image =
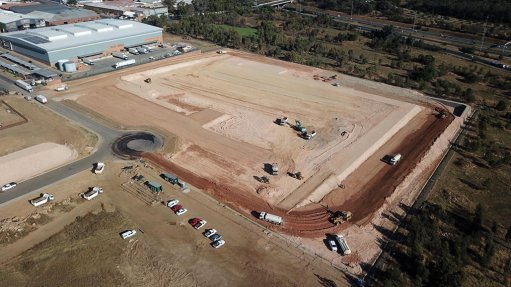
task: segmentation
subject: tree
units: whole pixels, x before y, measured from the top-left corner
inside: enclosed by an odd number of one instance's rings
[[[484,214],[483,205],[482,207],[481,203],[478,203],[476,207],[475,213],[474,216],[472,220],[472,232],[475,233],[476,233],[481,229],[483,221]]]
[[[496,110],[499,111],[505,111],[507,109],[507,105],[506,101],[502,100],[499,100],[495,107]]]
[[[71,5],[75,5],[79,2],[76,0],[68,0],[66,3],[66,4]]]

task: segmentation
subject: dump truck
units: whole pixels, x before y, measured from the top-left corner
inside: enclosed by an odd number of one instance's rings
[[[352,213],[349,211],[335,211],[337,212],[333,212],[329,218],[329,220],[332,224],[337,225],[338,225],[350,220],[352,217]]]
[[[259,215],[259,219],[262,220],[275,224],[280,225],[284,222],[280,216],[278,216],[264,212],[260,212]]]
[[[346,240],[345,240],[344,236],[340,235],[336,235],[336,239],[337,243],[341,250],[343,254],[343,255],[347,255],[351,254],[351,251],[348,245]]]
[[[44,104],[48,103],[47,102],[47,98],[45,96],[41,95],[37,95],[35,98],[35,100],[36,100],[41,103]]]
[[[130,48],[129,47],[128,52],[132,54],[137,55],[139,54],[139,51],[135,48]]]
[[[48,193],[42,193],[40,196],[40,197],[30,200],[30,202],[33,206],[37,207],[42,205],[50,201],[52,201],[54,200],[54,196],[52,194]]]
[[[94,173],[96,174],[100,174],[104,171],[105,165],[105,163],[101,162],[97,162],[99,163],[94,164]]]
[[[120,52],[113,52],[111,55],[116,58],[123,59],[123,60],[127,60],[128,58],[129,57],[125,54]]]
[[[103,189],[100,187],[93,187],[88,191],[82,194],[82,197],[87,200],[91,200],[100,194],[103,193]]]
[[[33,89],[31,85],[21,80],[16,80],[15,83],[17,86],[29,92],[33,92]]]
[[[113,67],[117,69],[118,68],[125,66],[131,65],[136,63],[135,59],[131,59],[129,60],[123,61],[115,63],[115,65]]]

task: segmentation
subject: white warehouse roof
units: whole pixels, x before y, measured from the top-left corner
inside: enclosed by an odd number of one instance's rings
[[[113,39],[121,39],[125,37],[129,37],[148,33],[161,32],[161,28],[133,21],[113,19],[102,19],[100,20],[42,28],[5,33],[0,36],[3,38],[14,38],[31,46],[35,46],[48,52],[61,50],[104,41],[109,41]]]

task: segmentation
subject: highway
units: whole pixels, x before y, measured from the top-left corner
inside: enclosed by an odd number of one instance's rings
[[[92,154],[87,157],[70,163],[25,181],[18,183],[17,187],[5,192],[0,192],[0,206],[10,201],[21,197],[27,194],[34,193],[44,187],[55,183],[65,179],[85,170],[92,170],[93,163],[103,161],[112,157],[111,145],[115,139],[126,133],[126,132],[113,129],[99,123],[86,115],[84,115],[59,102],[52,101],[48,101],[46,107],[71,121],[75,122],[94,133],[98,136],[98,142]]]

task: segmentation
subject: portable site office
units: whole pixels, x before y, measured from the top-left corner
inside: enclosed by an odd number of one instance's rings
[[[148,181],[145,183],[153,192],[157,192],[157,193],[162,191],[162,185],[158,183],[150,181]]]

